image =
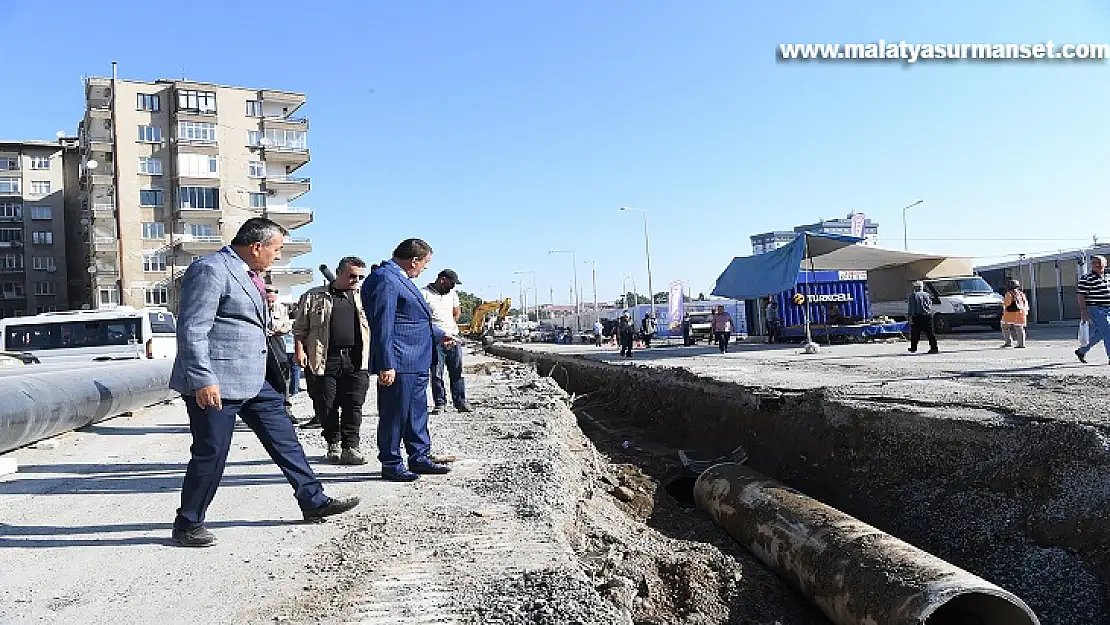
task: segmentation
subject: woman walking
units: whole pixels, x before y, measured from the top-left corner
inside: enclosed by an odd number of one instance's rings
[[[1019,348],[1025,348],[1027,315],[1029,308],[1028,301],[1017,280],[1009,279],[1006,284],[1006,291],[1003,304],[1003,313],[1001,321],[1001,327],[1005,343],[1001,347],[1005,348],[1013,346]]]
[[[720,353],[727,353],[729,342],[734,326],[732,318],[725,310],[724,306],[718,306],[712,316],[711,329],[719,349]]]

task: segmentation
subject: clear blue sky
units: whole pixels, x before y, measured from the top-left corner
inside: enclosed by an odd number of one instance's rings
[[[690,281],[694,292],[707,291],[733,256],[750,254],[749,235],[859,210],[879,221],[884,246],[901,247],[901,206],[924,199],[910,214],[911,247],[1001,260],[1002,255],[1075,247],[1097,235],[1110,240],[1107,212],[1110,64],[1098,63],[776,63],[777,43],[899,41],[922,42],[1110,42],[1110,7],[1098,0],[889,2],[619,1],[355,2],[219,4],[194,10],[175,2],[54,3],[8,0],[0,2],[0,37],[8,54],[0,103],[0,138],[51,139],[59,128],[73,132],[82,113],[81,75],[107,75],[115,59],[124,78],[148,80],[173,77],[307,92],[312,162],[300,171],[313,178],[313,190],[298,203],[316,209],[316,222],[298,233],[313,238],[316,250],[296,263],[308,267],[350,253],[380,260],[404,237],[422,236],[437,250],[431,270],[456,268],[468,290],[490,298],[499,288],[516,299],[513,270],[537,270],[541,301],[569,301],[571,258],[547,253],[551,249],[576,249],[585,301],[592,299],[587,260],[597,260],[599,298],[615,300],[627,272],[647,291],[640,216],[617,211],[624,204],[649,211],[655,291],[678,279]],[[996,241],[950,239],[1040,239]]]

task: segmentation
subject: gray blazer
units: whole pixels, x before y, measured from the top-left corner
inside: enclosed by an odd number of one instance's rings
[[[225,246],[219,252],[201,257],[189,266],[183,277],[177,323],[177,353],[169,384],[171,389],[190,395],[200,388],[219,384],[221,398],[236,400],[254,398],[263,388],[267,366],[267,342],[268,310],[258,290],[247,273],[247,266],[232,249]]]

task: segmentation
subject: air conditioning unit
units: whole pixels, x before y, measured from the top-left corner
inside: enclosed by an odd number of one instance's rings
[[[111,120],[109,119],[105,119],[104,122],[104,128],[107,129],[111,129]]]
[[[50,266],[46,268],[46,272],[51,274],[56,272],[57,270],[56,266]]]

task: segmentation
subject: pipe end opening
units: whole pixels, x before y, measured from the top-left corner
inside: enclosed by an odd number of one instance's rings
[[[1016,604],[1008,598],[985,593],[968,593],[954,597],[940,606],[925,619],[924,625],[1040,625],[1039,620],[1024,604]]]

